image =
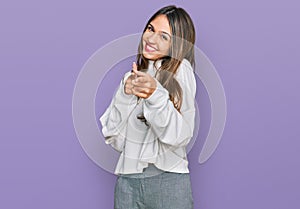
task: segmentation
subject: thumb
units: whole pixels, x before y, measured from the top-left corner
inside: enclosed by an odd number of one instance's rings
[[[132,68],[132,70],[135,74],[138,70],[137,69],[137,64],[134,62],[133,61]]]
[[[138,76],[142,76],[146,73],[144,73],[140,71],[138,71],[137,66],[137,65],[134,61],[132,67],[132,72],[136,75]]]

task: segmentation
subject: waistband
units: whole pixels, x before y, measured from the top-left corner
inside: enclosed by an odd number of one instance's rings
[[[151,177],[164,173],[165,171],[159,169],[153,164],[149,163],[147,167],[143,169],[143,173],[126,174],[121,174],[118,176],[133,178],[146,178]]]

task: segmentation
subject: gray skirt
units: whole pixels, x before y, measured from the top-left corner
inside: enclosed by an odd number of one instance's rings
[[[144,169],[144,172],[140,174],[133,174],[119,175],[115,186],[114,207],[116,209],[193,209],[193,202],[191,186],[190,179],[190,175],[187,173],[179,173],[165,172],[158,169],[153,165],[150,165],[148,168]]]

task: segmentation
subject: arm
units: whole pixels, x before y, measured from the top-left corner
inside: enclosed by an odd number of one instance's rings
[[[100,121],[102,125],[102,132],[105,138],[105,143],[110,145],[116,150],[120,152],[123,150],[125,131],[125,127],[127,119],[131,112],[134,108],[136,104],[137,98],[133,95],[129,95],[125,93],[124,88],[125,82],[131,74],[131,72],[126,73],[119,86],[113,98],[111,103],[104,113],[100,118]]]
[[[150,97],[145,99],[144,108],[144,115],[147,120],[151,125],[152,130],[154,131],[160,141],[166,144],[173,146],[184,146],[188,144],[193,135],[194,126],[195,110],[194,102],[195,102],[196,87],[196,83],[193,70],[189,62],[183,61],[181,64],[176,78],[182,88],[183,98],[181,109],[181,114],[176,110],[173,104],[170,100],[168,91],[157,81],[157,87]]]

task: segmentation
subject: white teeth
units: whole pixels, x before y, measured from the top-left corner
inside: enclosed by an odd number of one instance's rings
[[[147,44],[146,45],[147,49],[153,51],[157,50],[156,49],[152,47]]]

